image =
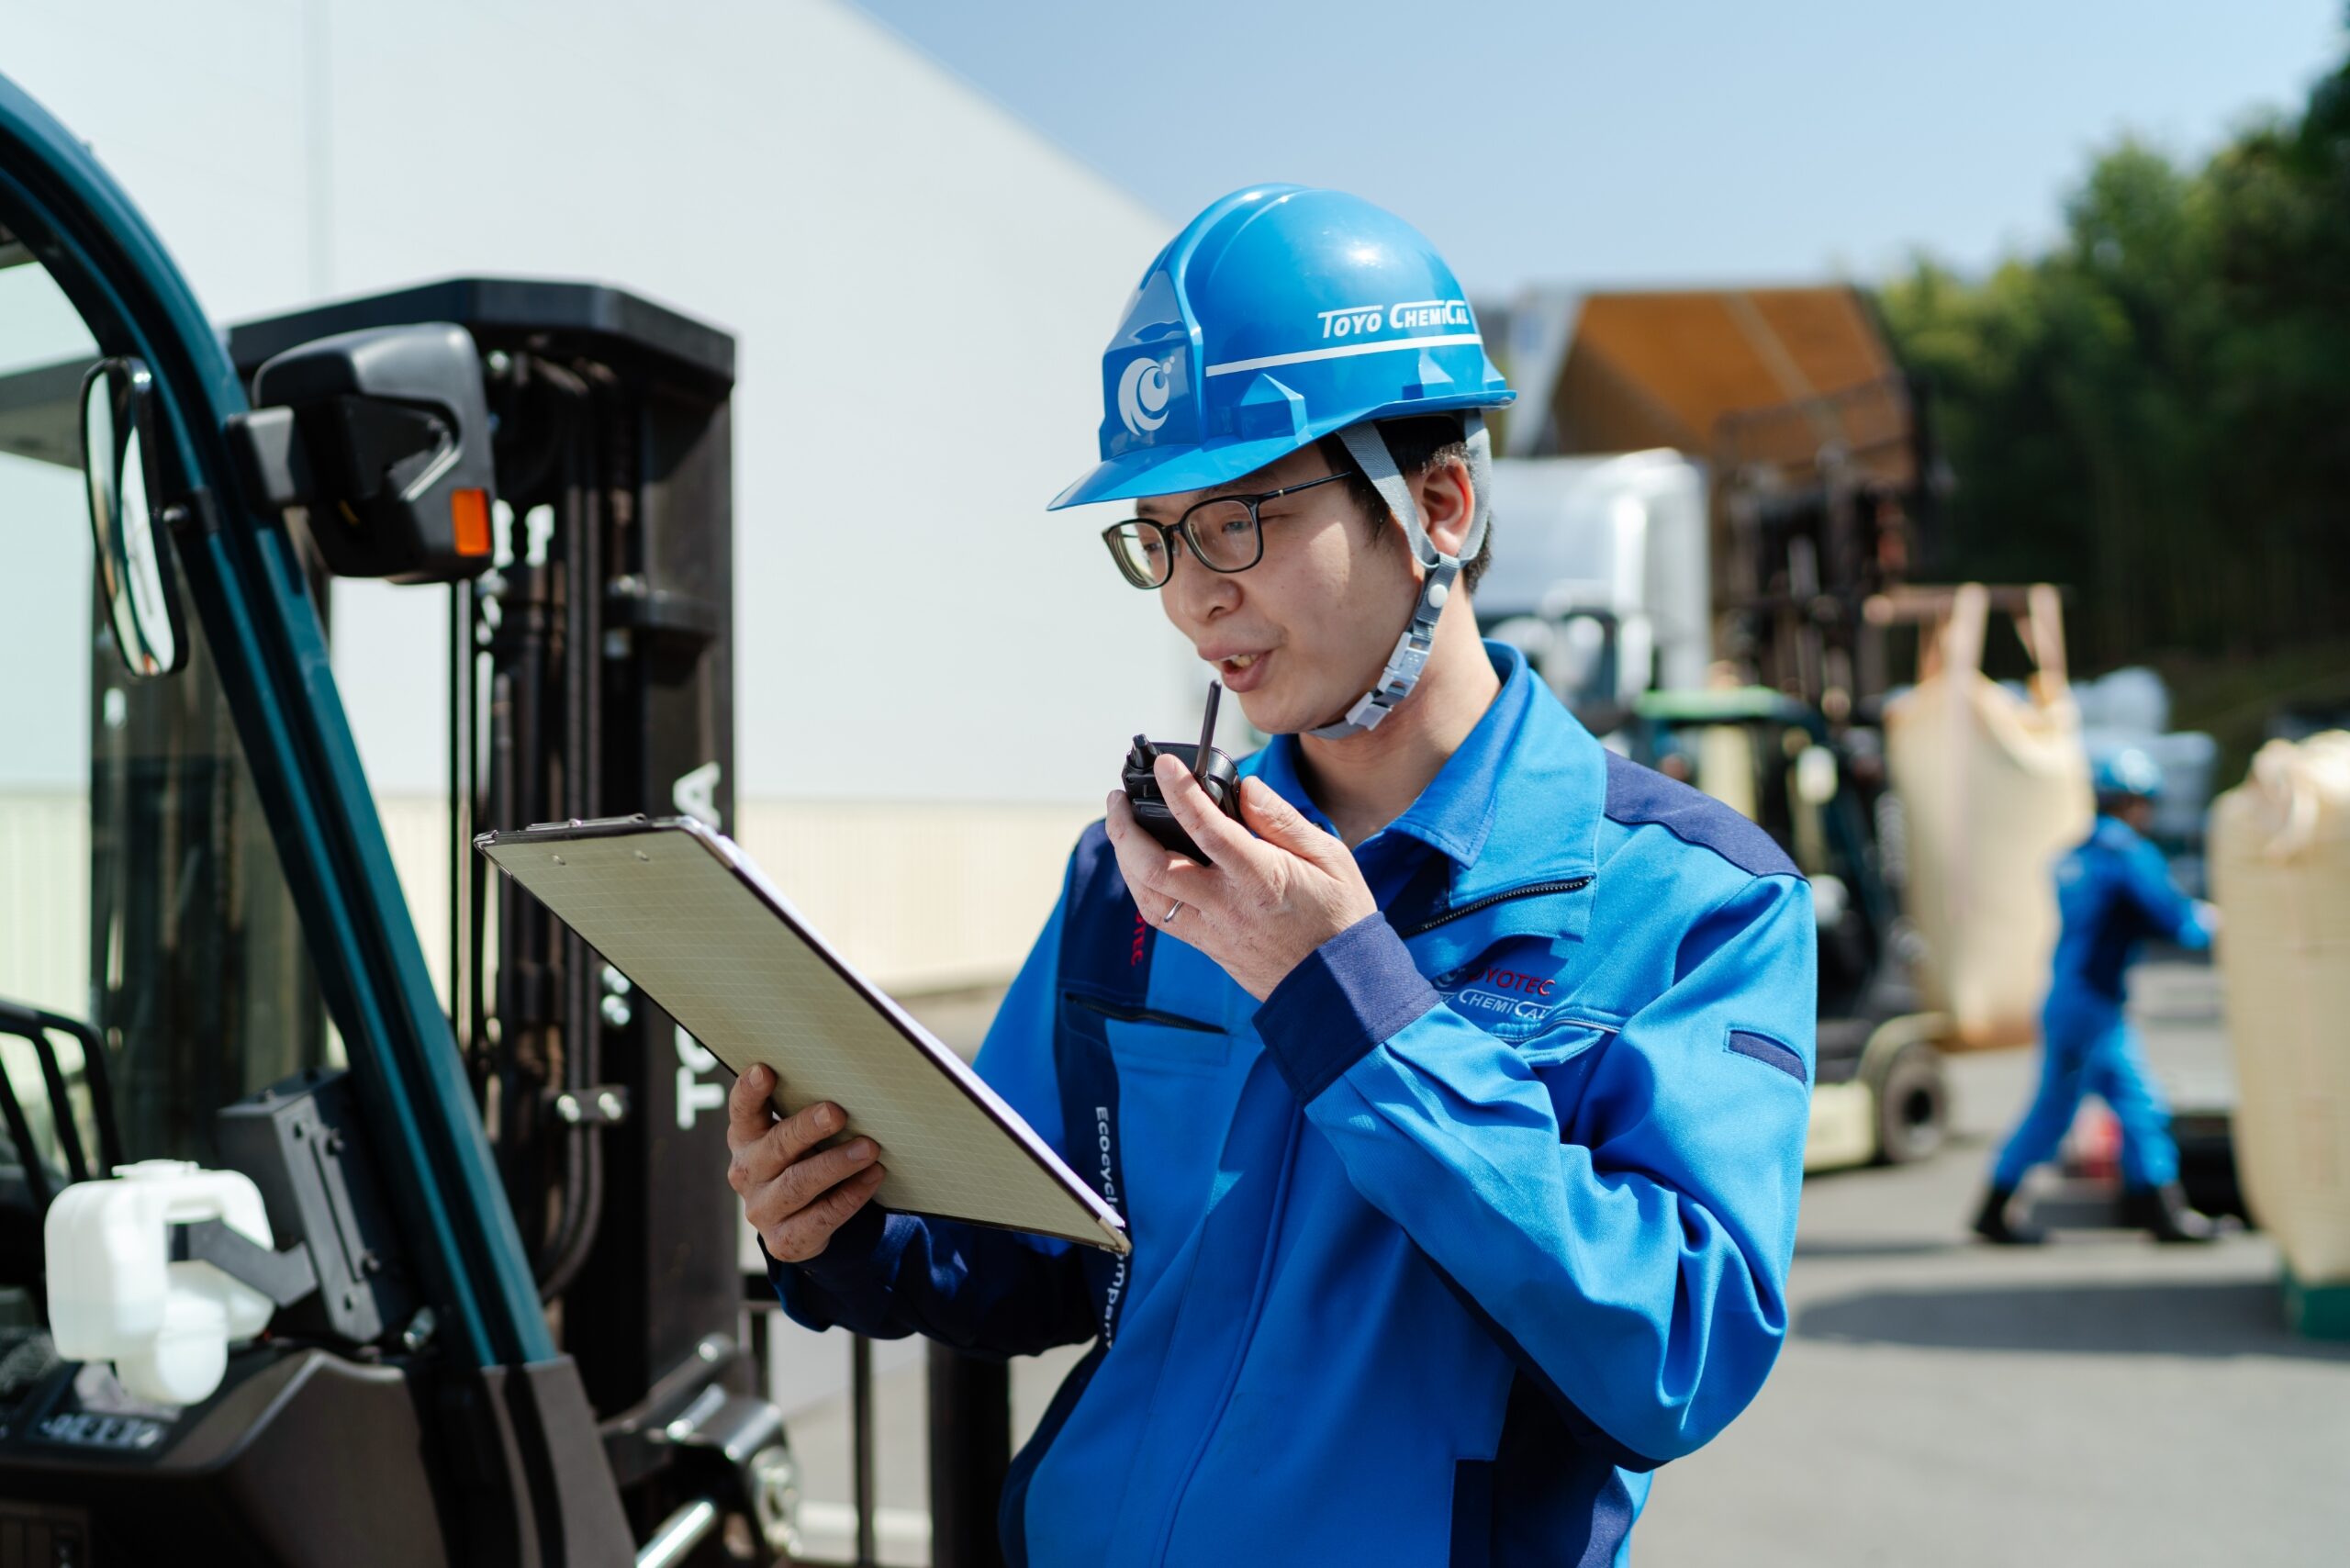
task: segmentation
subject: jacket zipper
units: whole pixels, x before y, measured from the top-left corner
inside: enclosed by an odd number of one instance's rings
[[[1221,1034],[1225,1032],[1220,1025],[1178,1014],[1111,1002],[1070,989],[1062,992],[1065,1001],[1106,1018],[1123,1022],[1150,1024],[1197,1032]]]
[[[1444,911],[1401,934],[1404,938],[1409,939],[1449,923],[1503,902],[1531,897],[1580,891],[1594,880],[1589,875],[1578,878],[1534,884],[1488,894],[1454,908]]]

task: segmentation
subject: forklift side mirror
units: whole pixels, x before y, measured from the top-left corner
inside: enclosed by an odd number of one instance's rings
[[[83,463],[99,588],[106,602],[117,649],[128,672],[141,678],[167,675],[182,667],[187,655],[185,627],[161,518],[151,500],[160,492],[151,373],[140,359],[118,357],[99,361],[84,378],[81,410]]]
[[[438,323],[349,331],[300,345],[264,362],[253,379],[254,411],[230,421],[246,477],[259,497],[275,508],[304,507],[309,530],[329,568],[338,576],[409,583],[453,581],[479,575],[491,562],[490,509],[495,485],[490,422],[478,350],[462,327]]]

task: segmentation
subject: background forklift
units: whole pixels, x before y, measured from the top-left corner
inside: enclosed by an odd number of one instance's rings
[[[1919,1160],[1942,1147],[1950,1112],[1938,1046],[1946,1020],[1922,1010],[1909,971],[1917,938],[1900,913],[1900,804],[1887,788],[1880,720],[1893,666],[1907,654],[1869,610],[1905,583],[1945,481],[1921,392],[1897,369],[1865,299],[1848,286],[1590,295],[1549,336],[1550,357],[1531,362],[1495,473],[1498,498],[1524,505],[1505,516],[1494,568],[1477,601],[1488,633],[1518,644],[1588,728],[1635,757],[1711,792],[1769,831],[1813,881],[1820,954],[1818,1060],[1807,1168]]]
[[[1947,1136],[1950,1108],[1940,1048],[1949,1020],[1922,1009],[1912,972],[1919,940],[1899,909],[1905,839],[1899,800],[1888,787],[1881,717],[1898,655],[1875,608],[1905,585],[1946,483],[1922,387],[1891,371],[1839,390],[1721,414],[1713,424],[1715,593],[1721,651],[1756,687],[1656,696],[1643,703],[1644,734],[1652,746],[1666,738],[1704,774],[1715,770],[1743,811],[1774,834],[1812,880],[1819,916],[1819,1030],[1807,1169],[1918,1161],[1939,1150]]]
[[[1811,880],[1818,928],[1818,1006],[1813,1102],[1806,1150],[1806,1170],[1919,1161],[1940,1149],[1948,1130],[1949,1100],[1937,1041],[1946,1026],[1941,1015],[1920,1011],[1902,946],[1903,932],[1878,834],[1884,781],[1876,753],[1863,741],[1833,734],[1818,709],[1771,688],[1749,686],[1645,694],[1622,733],[1637,758],[1684,778],[1734,806],[1770,833]]]
[[[732,818],[730,337],[613,288],[461,280],[215,331],[126,196],[70,132],[0,78],[0,347],[34,319],[64,318],[83,351],[0,375],[0,454],[76,471],[86,486],[99,560],[86,642],[10,653],[0,683],[25,691],[64,659],[90,663],[88,921],[86,1010],[0,999],[0,1028],[22,1067],[0,1083],[0,1560],[12,1563],[657,1563],[774,1559],[792,1551],[795,1474],[777,1410],[758,1394],[733,1202],[722,1182],[724,1073],[705,1051],[535,907],[484,879],[466,846],[478,826],[644,811]],[[171,1258],[210,1266],[271,1298],[269,1330],[231,1351],[217,1393],[181,1406],[134,1398],[102,1365],[60,1361],[49,1320],[43,1219],[62,1188],[153,1158],[244,1172],[266,1200],[272,1249],[216,1220],[166,1225]],[[327,588],[332,576],[389,579],[448,596],[450,799],[449,1007],[436,996],[328,666]],[[17,531],[60,520],[0,515],[0,539],[21,559]]]

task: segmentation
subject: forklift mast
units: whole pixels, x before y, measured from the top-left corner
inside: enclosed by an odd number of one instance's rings
[[[470,842],[479,829],[631,812],[693,814],[725,828],[733,819],[731,337],[671,310],[603,285],[463,278],[309,309],[232,328],[228,348],[243,379],[289,348],[342,332],[434,321],[462,326],[483,353],[501,505],[494,566],[478,577],[396,590],[448,595],[449,1002],[453,1029],[472,1077],[542,1299],[558,1305],[562,1336],[600,1417],[624,1417],[664,1376],[704,1362],[702,1346],[735,1338],[741,1295],[733,1215],[712,1181],[725,1160],[722,1070],[650,1002],[481,860]]]
[[[1930,537],[1945,478],[1935,446],[1924,387],[1897,373],[1835,392],[1722,415],[1713,430],[1719,648],[1752,679],[1823,711],[1837,728],[1859,718],[1870,723],[1890,681],[1883,639],[1870,632],[1864,610],[1870,600],[1905,582],[1919,554],[1921,533]]]

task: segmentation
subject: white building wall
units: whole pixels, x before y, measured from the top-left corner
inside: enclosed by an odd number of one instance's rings
[[[1096,811],[1125,738],[1140,728],[1188,734],[1203,675],[1150,599],[1118,582],[1093,537],[1107,518],[1046,515],[1043,503],[1092,459],[1098,353],[1134,281],[1173,229],[837,0],[714,0],[686,6],[420,0],[391,7],[333,0],[144,0],[116,6],[14,0],[3,69],[90,142],[142,207],[218,321],[458,274],[543,274],[612,281],[737,333],[736,427],[738,786],[745,839],[810,911],[839,910],[850,953],[901,986],[1006,975],[1043,919],[1073,826]],[[436,794],[443,778],[443,603],[431,591],[338,584],[336,666],[373,782],[386,798]],[[437,847],[400,857],[430,947],[439,933]]]

